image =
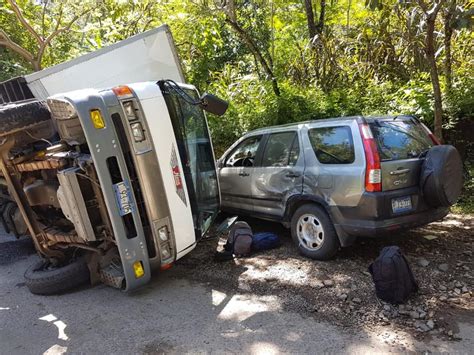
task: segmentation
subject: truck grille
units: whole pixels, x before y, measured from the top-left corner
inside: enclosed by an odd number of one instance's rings
[[[137,210],[138,210],[146,238],[149,257],[152,258],[156,256],[156,253],[152,235],[151,225],[145,207],[145,202],[139,181],[138,175],[133,157],[131,148],[128,141],[124,125],[121,117],[118,113],[114,113],[111,117],[119,140],[119,142],[125,161],[130,179],[130,184],[133,190],[135,197]]]

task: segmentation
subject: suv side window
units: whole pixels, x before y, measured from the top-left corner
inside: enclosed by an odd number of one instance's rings
[[[308,133],[311,144],[319,162],[325,164],[349,164],[354,162],[355,158],[354,148],[351,130],[349,126],[337,126],[335,127],[327,127],[310,129]]]
[[[225,162],[225,167],[243,167],[241,166],[252,167],[254,164],[256,155],[262,136],[256,136],[250,137],[241,142],[229,155]]]
[[[295,164],[299,153],[299,147],[297,139],[295,140],[296,136],[296,132],[283,132],[279,133],[274,133],[270,135],[267,141],[262,161],[262,167],[283,167]],[[296,140],[296,146],[294,145]]]

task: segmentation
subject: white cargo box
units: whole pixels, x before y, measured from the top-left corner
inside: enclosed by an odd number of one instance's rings
[[[137,35],[77,58],[26,76],[25,77],[28,86],[37,99],[45,99],[50,96],[60,93],[87,88],[106,88],[129,83],[166,79],[170,79],[184,83],[184,77],[171,33],[167,24]]]

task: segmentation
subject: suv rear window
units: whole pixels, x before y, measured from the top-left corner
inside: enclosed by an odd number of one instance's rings
[[[411,120],[375,120],[369,123],[378,147],[381,161],[408,159],[417,158],[421,154],[432,146],[432,143],[420,124]]]
[[[311,144],[319,162],[326,164],[348,164],[353,163],[355,158],[353,142],[351,130],[349,126],[338,126],[336,127],[327,127],[310,129],[308,133]]]

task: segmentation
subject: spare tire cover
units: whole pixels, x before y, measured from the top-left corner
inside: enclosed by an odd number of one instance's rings
[[[460,196],[463,184],[463,167],[461,158],[456,148],[451,145],[438,145],[433,147],[428,151],[422,167],[420,182],[425,201],[432,207],[448,207],[454,204]]]

